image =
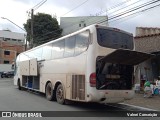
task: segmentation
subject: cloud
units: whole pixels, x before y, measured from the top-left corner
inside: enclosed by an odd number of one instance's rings
[[[12,30],[10,31],[15,32],[26,33],[24,31],[17,29],[18,28],[14,25],[9,23],[3,23],[5,24],[1,24],[0,29],[3,30]]]
[[[130,0],[128,3],[127,0],[93,0],[89,0],[84,4],[76,9],[72,10],[72,9],[81,4],[87,0],[47,0],[47,2],[37,9],[34,13],[35,14],[38,12],[47,13],[45,14],[55,15],[55,14],[59,17],[60,17],[66,13],[70,12],[64,16],[66,17],[85,16],[90,16],[90,15],[94,16],[99,15],[105,15],[109,13],[108,11],[106,14],[106,10],[120,3],[125,2],[126,2],[126,3],[122,6],[119,8],[123,8],[130,4],[140,0]],[[9,19],[21,27],[23,27],[23,23],[25,23],[28,19],[26,11],[32,8],[37,4],[43,0],[1,0],[0,3],[0,17],[5,17]],[[121,28],[130,32],[134,32],[136,27],[137,26],[160,27],[160,16],[158,16],[160,9],[160,8],[156,8],[158,9],[151,10],[150,12],[145,12],[138,16],[130,19],[121,19],[120,21],[112,22],[114,23],[110,23],[109,22],[110,26],[117,27]],[[8,21],[0,19],[0,23],[10,24]],[[151,0],[143,0],[143,3],[149,1]],[[14,24],[11,28],[13,29]],[[15,26],[15,28],[20,29]],[[117,9],[113,8],[113,10]]]
[[[34,0],[13,0],[13,2],[19,2],[27,4],[28,4],[32,3],[30,2]]]

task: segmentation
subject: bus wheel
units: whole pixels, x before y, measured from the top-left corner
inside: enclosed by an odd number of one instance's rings
[[[59,84],[56,91],[56,98],[58,103],[61,104],[65,104],[64,93],[63,86],[60,84]]]
[[[20,80],[18,78],[18,84],[17,82],[18,88],[20,91],[21,89]]]
[[[2,78],[5,76],[1,75],[1,79]]]
[[[54,96],[53,95],[53,88],[51,83],[49,82],[46,87],[45,93],[46,91],[46,96],[47,100],[52,101]]]

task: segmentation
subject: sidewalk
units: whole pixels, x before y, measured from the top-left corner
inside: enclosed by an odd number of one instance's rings
[[[128,104],[130,104],[131,105],[143,107],[155,110],[159,110],[160,112],[160,95],[156,95],[151,98],[145,98],[143,97],[143,93],[135,93],[135,97],[131,100],[127,100],[123,103]]]

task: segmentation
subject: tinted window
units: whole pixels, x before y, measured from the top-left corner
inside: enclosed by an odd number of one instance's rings
[[[52,45],[53,44],[47,44],[49,45],[45,45],[43,48],[42,57],[42,59],[46,60],[50,60],[51,59]]]
[[[89,32],[83,32],[85,33],[81,33],[77,35],[76,36],[76,42],[75,51],[75,55],[79,55],[80,54],[86,50],[88,46]]]
[[[133,49],[133,36],[128,34],[123,33],[118,31],[115,31],[107,29],[97,28],[97,37],[98,43],[100,46],[112,48],[116,49],[121,48],[129,49]]]
[[[64,53],[64,47],[65,43],[64,40],[63,40],[53,43],[52,52],[52,57],[53,59],[58,58],[62,58]]]
[[[75,42],[75,36],[71,36],[73,37],[70,37],[66,39],[65,40],[65,48],[64,57],[69,57],[74,56]]]

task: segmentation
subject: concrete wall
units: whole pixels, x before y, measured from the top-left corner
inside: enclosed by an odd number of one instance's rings
[[[136,29],[136,36],[134,40],[135,40],[135,50],[138,51],[149,53],[158,53],[160,52],[160,29],[158,28],[141,28],[141,27]],[[142,80],[146,80],[146,79],[152,82],[155,82],[155,78],[156,80],[160,74],[159,70],[160,68],[159,62],[155,62],[155,60],[157,60],[159,55],[157,54],[156,57],[155,57],[140,64],[138,66],[135,72],[135,83],[140,83],[142,86]],[[155,69],[155,66],[157,66],[157,69]],[[147,76],[145,77],[143,79],[143,76]]]
[[[135,37],[135,50],[149,53],[160,51],[160,35],[151,35],[149,36],[139,37]]]
[[[144,36],[156,34],[160,33],[160,28],[154,28],[140,27],[136,27],[136,36]]]
[[[0,40],[3,40],[11,42],[13,44],[21,44],[21,45],[25,43],[25,34],[21,33],[18,33],[4,30],[0,30]]]

